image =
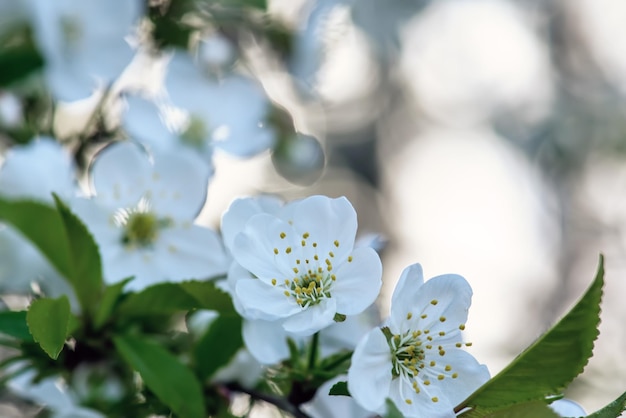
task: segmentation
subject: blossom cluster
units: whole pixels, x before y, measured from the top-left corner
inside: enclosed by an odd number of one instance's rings
[[[218,31],[200,30],[193,48],[160,44],[150,16],[157,7],[138,0],[59,1],[23,0],[9,6],[0,1],[0,23],[5,15],[26,25],[43,65],[37,76],[52,107],[28,127],[26,110],[18,103],[15,118],[0,105],[0,127],[10,133],[22,125],[33,129],[23,141],[11,140],[0,167],[0,219],[5,220],[5,208],[24,203],[36,213],[54,214],[45,219],[27,219],[44,230],[61,215],[76,221],[67,237],[43,237],[72,245],[76,244],[87,253],[94,243],[96,274],[79,280],[96,282],[101,299],[96,306],[86,306],[79,288],[30,235],[21,222],[9,220],[0,225],[0,294],[22,294],[30,304],[7,319],[26,319],[27,338],[11,347],[22,351],[4,370],[9,390],[49,410],[56,418],[167,414],[196,417],[183,403],[166,395],[170,387],[157,385],[149,372],[124,369],[123,360],[136,366],[129,350],[143,350],[174,364],[171,369],[186,378],[188,373],[199,381],[198,397],[210,393],[206,415],[217,416],[232,407],[235,392],[269,402],[295,415],[318,417],[369,417],[389,414],[394,407],[405,417],[454,417],[463,401],[490,379],[489,370],[464,349],[472,345],[463,338],[473,291],[462,276],[450,274],[424,280],[420,264],[407,266],[396,285],[388,318],[381,320],[376,303],[382,286],[383,266],[375,244],[359,234],[356,210],[346,198],[315,195],[289,201],[270,194],[234,199],[222,217],[218,231],[203,225],[198,216],[211,199],[208,190],[215,170],[213,157],[220,152],[243,158],[276,151],[286,143],[284,113],[268,97],[261,83],[239,65],[239,45]],[[57,351],[48,349],[48,334],[38,334],[35,307],[41,300],[69,307]],[[305,147],[292,152],[305,167],[316,166],[318,148]],[[68,270],[79,271],[84,260],[76,256]],[[220,339],[233,345],[231,352],[218,345]],[[300,135],[306,144],[317,143],[311,136]],[[223,362],[206,366],[214,357]],[[0,92],[14,98],[20,93]],[[65,361],[56,361],[62,350]]]

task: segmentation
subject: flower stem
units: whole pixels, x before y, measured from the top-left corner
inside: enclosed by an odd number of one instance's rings
[[[252,389],[248,389],[243,387],[237,383],[230,383],[223,386],[230,390],[247,394],[254,399],[261,400],[271,404],[290,414],[295,418],[312,418],[307,414],[305,413],[296,406],[290,403],[286,400],[280,397],[266,394]]]
[[[313,336],[310,347],[309,357],[308,364],[308,370],[314,370],[317,361],[319,342],[319,332],[316,332]]]

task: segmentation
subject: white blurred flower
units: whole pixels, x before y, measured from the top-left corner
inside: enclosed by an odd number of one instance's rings
[[[199,125],[190,118],[184,111],[171,108],[164,102],[157,99],[153,100],[136,96],[127,96],[126,100],[127,108],[122,117],[123,126],[130,136],[140,141],[151,150],[164,153],[181,149],[190,150],[189,154],[196,155],[207,164],[211,166],[214,147],[213,143],[197,136],[201,132],[196,130]]]
[[[562,417],[583,417],[587,415],[584,409],[580,405],[573,401],[569,399],[560,399],[550,404],[549,407]]]
[[[23,106],[18,96],[10,92],[0,92],[0,126],[11,128],[14,128],[20,125],[23,121]]]
[[[462,350],[461,336],[471,301],[472,291],[466,280],[459,275],[448,275],[438,276],[424,283],[421,266],[415,263],[404,270],[392,296],[391,315],[384,327],[372,329],[357,345],[348,374],[348,382],[350,393],[361,406],[371,411],[382,413],[385,408],[385,400],[389,397],[405,417],[455,417],[453,408],[490,378],[485,365],[480,365],[470,354]]]
[[[351,204],[344,198],[333,199],[323,196],[314,196],[286,204],[277,215],[262,213],[250,217],[241,231],[235,235],[230,249],[236,262],[257,278],[242,277],[236,279],[235,293],[244,310],[244,315],[250,319],[284,320],[283,327],[288,332],[303,335],[310,335],[332,324],[336,315],[354,315],[360,313],[373,303],[378,294],[381,284],[382,265],[378,256],[371,248],[354,248],[357,225],[356,214]],[[229,219],[228,212],[223,218]]]
[[[165,87],[173,105],[177,108],[184,110],[186,114],[179,131],[179,138],[185,144],[203,148],[208,144],[236,156],[248,158],[274,146],[275,132],[265,123],[270,109],[270,104],[262,88],[251,79],[238,75],[230,75],[218,80],[210,79],[194,63],[191,56],[184,52],[177,51],[173,55],[168,67],[165,79]]]
[[[55,98],[65,101],[71,101],[88,97],[95,88],[113,81],[117,78],[132,59],[134,52],[125,38],[131,34],[135,25],[143,12],[143,2],[139,0],[59,0],[55,1],[41,0],[30,0],[31,11],[36,40],[46,61],[45,75]]]
[[[208,278],[226,273],[227,263],[221,242],[217,234],[211,230],[192,223],[204,204],[209,176],[208,168],[185,153],[155,154],[153,163],[134,143],[118,143],[108,147],[96,156],[92,169],[92,177],[95,194],[92,198],[73,201],[73,207],[93,234],[100,248],[105,279],[110,284],[131,276],[136,276],[126,287],[132,290],[139,290],[158,282]]]
[[[51,138],[42,137],[32,140],[29,144],[16,146],[8,151],[0,171],[0,196],[13,199],[29,199],[52,204],[52,191],[65,199],[72,197],[77,191],[74,168],[71,158],[59,144]],[[34,246],[11,227],[0,225],[0,290],[4,292],[15,292],[22,293],[30,291],[32,283],[37,282],[47,294],[53,296],[69,293],[69,287],[56,271]]]
[[[30,400],[45,407],[51,411],[51,418],[104,418],[104,415],[93,410],[79,406],[77,398],[74,393],[68,390],[67,386],[61,379],[57,379],[50,377],[44,379],[36,383],[33,380],[35,376],[35,372],[30,370],[11,378],[6,384],[9,389],[17,395]]]
[[[28,145],[16,146],[8,151],[0,172],[0,194],[4,196],[19,199],[27,198],[48,203],[53,203],[52,191],[63,198],[72,197],[76,191],[75,169],[69,154],[65,151],[61,145],[53,139],[48,137],[34,138]]]

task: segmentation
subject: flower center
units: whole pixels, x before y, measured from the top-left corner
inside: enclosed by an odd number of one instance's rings
[[[315,305],[321,302],[323,298],[331,297],[330,289],[332,285],[332,280],[329,274],[326,274],[311,270],[297,278],[293,279],[288,286],[285,292],[290,294],[300,306],[305,307]]]
[[[389,340],[390,347],[392,354],[392,373],[395,378],[403,376],[414,378],[419,374],[419,369],[424,367],[425,354],[420,337],[423,333],[420,331],[409,331],[401,335],[393,335]]]
[[[184,144],[197,149],[202,149],[206,143],[206,139],[208,135],[208,130],[205,121],[199,117],[195,115],[191,115],[189,120],[189,124],[184,131],[180,136]]]
[[[149,247],[157,240],[161,229],[171,226],[172,220],[168,218],[159,218],[150,208],[149,202],[142,198],[137,207],[121,209],[116,212],[113,217],[114,224],[123,230],[121,241],[127,248],[144,247]]]
[[[125,244],[133,246],[147,246],[155,242],[158,236],[159,228],[159,220],[152,212],[134,212],[129,215],[127,222],[125,226],[124,235],[122,239]]]
[[[311,237],[310,233],[306,232],[295,241],[287,241],[302,248],[298,251],[298,256],[294,255],[294,249],[289,245],[282,250],[278,248],[273,248],[273,255],[279,257],[286,257],[293,266],[292,270],[295,275],[292,279],[285,279],[281,284],[276,278],[272,279],[272,285],[282,287],[285,296],[292,298],[303,308],[319,304],[323,299],[331,297],[331,289],[337,278],[334,272],[333,259],[335,255],[332,251],[328,251],[326,255],[319,251],[320,247]],[[284,240],[288,237],[286,232],[280,232],[279,236],[280,240]],[[335,247],[340,247],[340,242],[336,240],[331,244]],[[352,262],[351,255],[346,261]]]
[[[76,48],[83,36],[83,29],[80,21],[73,16],[64,15],[61,16],[59,21],[61,29],[63,39],[66,45],[72,48]]]

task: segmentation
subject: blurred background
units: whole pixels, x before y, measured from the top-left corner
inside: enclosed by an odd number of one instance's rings
[[[378,234],[378,244],[383,244],[384,288],[379,303],[385,317],[394,285],[405,265],[420,262],[427,278],[454,272],[467,278],[475,291],[466,336],[473,343],[472,352],[495,375],[574,304],[594,278],[600,252],[606,256],[606,284],[599,338],[586,370],[566,392],[590,413],[618,397],[626,386],[626,303],[626,172],[626,1],[614,0],[268,0],[267,9],[271,24],[262,30],[236,30],[226,24],[212,27],[226,39],[237,42],[247,72],[260,80],[277,109],[288,110],[299,135],[252,159],[240,159],[216,151],[214,176],[200,221],[215,228],[234,197],[269,192],[291,199],[318,193],[334,196],[346,195],[357,209],[361,233]],[[0,92],[0,126],[11,127],[20,116],[11,95]],[[183,15],[185,0],[153,1],[150,10]],[[61,127],[77,119],[77,109],[67,105],[56,114],[54,123]],[[207,59],[228,60],[229,48],[216,47]],[[157,28],[171,29],[167,19],[150,15]],[[0,1],[0,11],[12,7]]]
[[[466,337],[473,342],[472,353],[495,374],[569,309],[594,278],[599,253],[606,255],[606,284],[599,338],[586,372],[566,392],[590,413],[616,398],[626,385],[626,303],[626,235],[626,3],[621,0],[438,0],[359,0],[354,2],[277,0],[269,2],[269,10],[276,20],[296,33],[289,58],[273,57],[256,44],[248,52],[256,57],[256,71],[270,95],[293,113],[297,128],[320,139],[326,154],[326,169],[314,185],[296,186],[277,175],[268,154],[243,162],[220,154],[203,219],[214,226],[234,196],[262,192],[276,193],[292,198],[318,193],[349,196],[359,215],[361,232],[381,233],[388,243],[383,255],[385,289],[379,303],[385,316],[393,287],[404,266],[420,261],[428,278],[443,273],[459,273],[468,279],[475,290]],[[297,78],[295,86],[286,71]]]

